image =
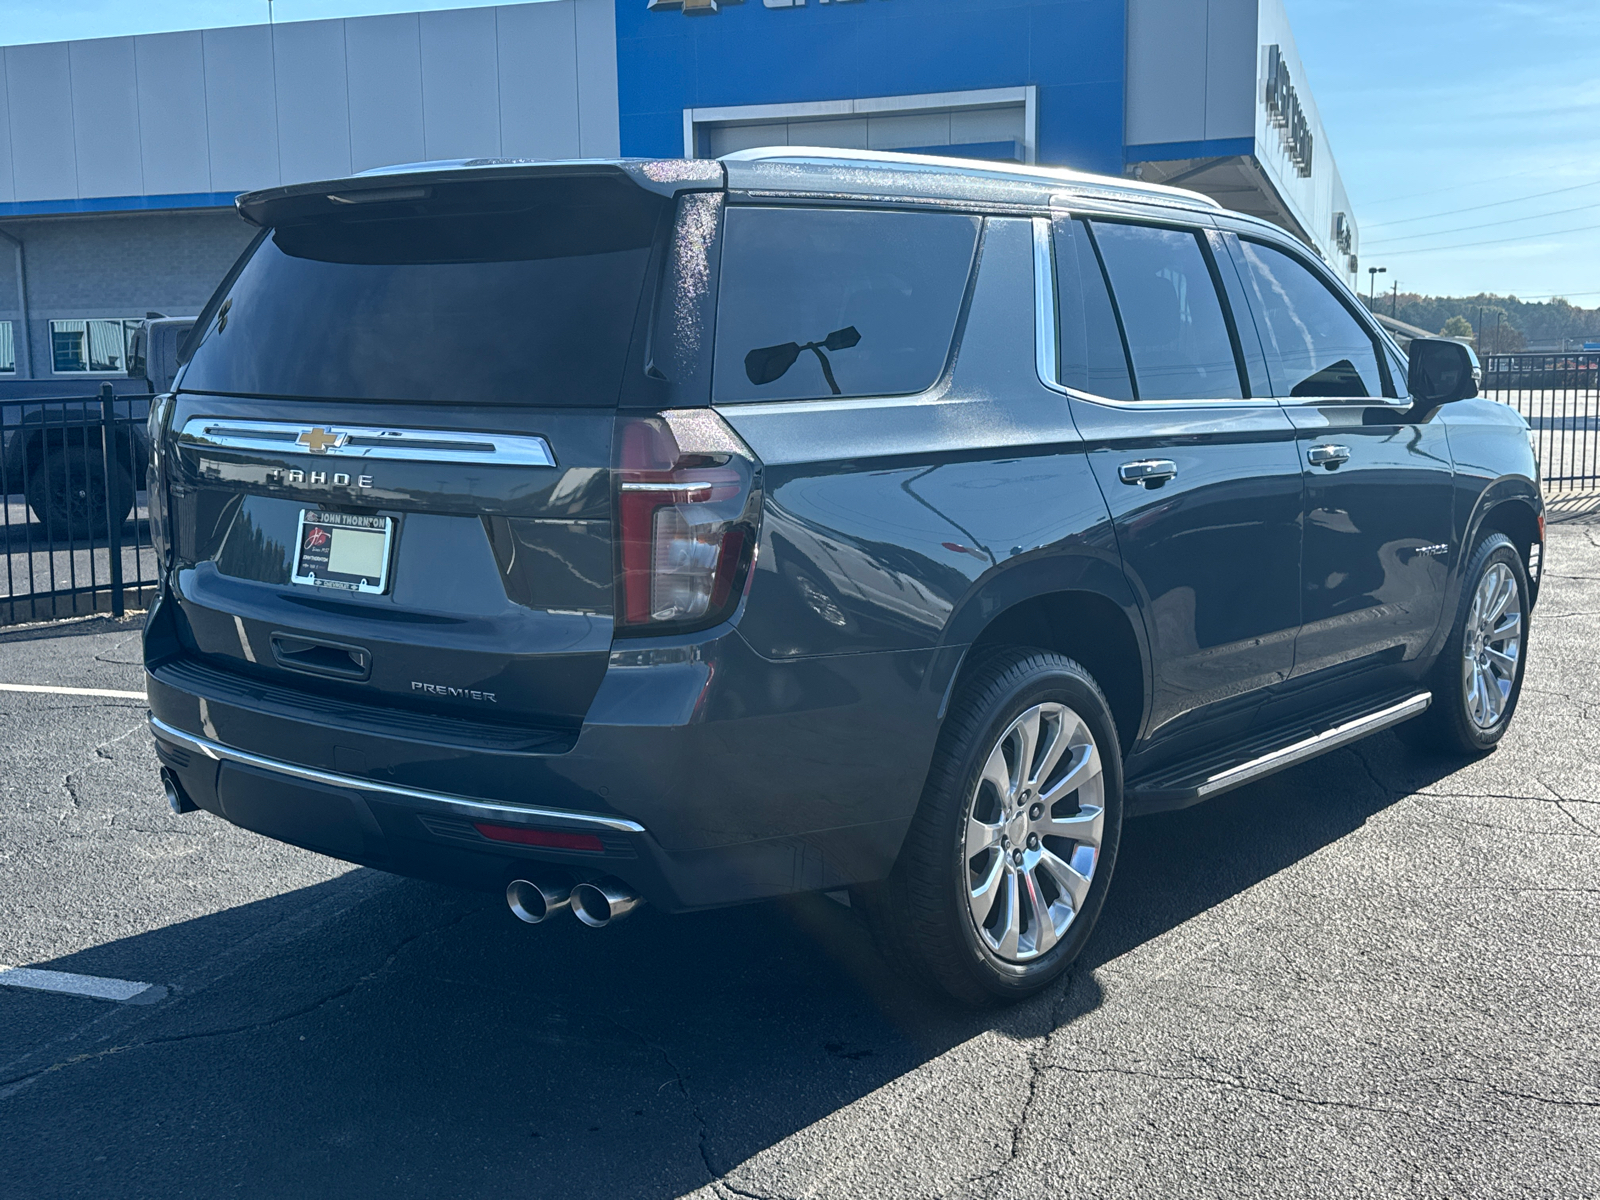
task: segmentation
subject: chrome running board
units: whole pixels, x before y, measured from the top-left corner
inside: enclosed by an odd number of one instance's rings
[[[1129,781],[1128,798],[1131,813],[1148,813],[1185,807],[1208,799],[1349,744],[1418,715],[1431,706],[1432,692],[1420,692],[1374,711],[1354,717],[1326,729],[1222,769],[1203,768],[1188,776],[1169,769],[1146,781]]]
[[[148,719],[152,734],[218,762],[229,761],[319,784],[395,798],[411,805],[471,819],[491,818],[514,823],[540,823],[554,821],[630,834],[646,833],[644,826],[630,820],[598,814],[492,802],[445,793],[440,793],[330,772],[263,757],[179,730],[151,714]]]

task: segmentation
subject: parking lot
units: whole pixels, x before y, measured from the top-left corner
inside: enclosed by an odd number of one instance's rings
[[[1600,523],[1553,525],[1519,719],[1499,753],[1467,766],[1417,757],[1388,733],[1195,809],[1129,826],[1106,914],[1088,952],[1063,985],[1019,1009],[958,1014],[902,983],[877,960],[850,910],[823,898],[671,918],[649,910],[600,933],[566,918],[535,929],[517,924],[500,901],[358,869],[255,837],[204,813],[172,816],[162,800],[139,698],[0,690],[0,963],[151,984],[127,1002],[0,986],[0,1192],[9,1197],[87,1195],[703,1197],[996,1196],[1600,1196]],[[0,632],[0,683],[139,692],[138,621],[97,620]]]

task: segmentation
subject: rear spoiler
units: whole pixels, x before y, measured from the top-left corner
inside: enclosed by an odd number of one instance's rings
[[[242,194],[234,201],[238,212],[247,221],[265,229],[287,221],[346,211],[351,205],[422,198],[432,186],[511,179],[547,180],[592,178],[623,181],[667,198],[689,191],[723,190],[727,184],[724,166],[718,161],[690,159],[559,160],[505,159],[471,159],[385,168],[346,178],[276,187]]]

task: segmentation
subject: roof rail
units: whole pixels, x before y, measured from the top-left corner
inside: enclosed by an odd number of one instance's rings
[[[722,156],[722,161],[753,162],[783,161],[822,164],[880,165],[902,169],[944,172],[1054,185],[1087,191],[1115,193],[1194,208],[1221,209],[1221,205],[1210,197],[1189,190],[1059,168],[991,162],[980,160],[898,152],[798,146],[773,146],[741,150]]]

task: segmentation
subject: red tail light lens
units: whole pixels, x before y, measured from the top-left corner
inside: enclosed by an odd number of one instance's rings
[[[711,409],[666,411],[651,417],[619,417],[615,440],[617,534],[620,551],[618,626],[638,633],[706,626],[724,618],[736,601],[754,551],[760,501],[757,460],[742,441]]]

